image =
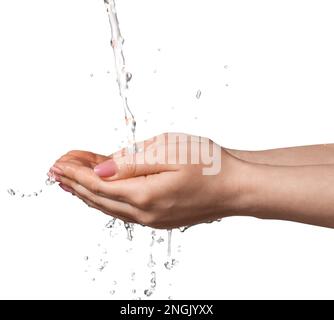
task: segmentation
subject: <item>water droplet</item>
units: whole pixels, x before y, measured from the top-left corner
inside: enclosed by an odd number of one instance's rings
[[[152,248],[155,242],[156,235],[156,231],[154,230],[152,230],[151,235],[151,243],[150,245]]]
[[[168,300],[173,300],[171,296],[170,297],[169,295]]]
[[[133,223],[130,223],[124,222],[124,226],[126,230],[127,234],[127,239],[130,241],[134,240],[133,239],[133,235],[134,227]]]
[[[135,289],[133,289],[132,292],[132,294],[136,294],[137,290]]]
[[[225,64],[224,69],[228,69],[228,67],[230,66],[226,65]]]
[[[117,281],[113,281],[113,285],[117,285]]]
[[[126,78],[127,82],[130,82],[132,78],[132,74],[129,72],[126,73]]]
[[[198,120],[198,117],[196,116],[195,115],[194,120]]]
[[[39,193],[35,192],[32,194],[36,197],[39,195],[37,194]]]
[[[92,281],[95,282],[96,280],[96,278],[92,278]]]
[[[149,261],[147,265],[149,268],[153,268],[156,264],[153,259],[153,256],[151,252],[150,256]]]
[[[161,52],[161,48],[156,49],[159,51],[157,52]]]
[[[108,265],[108,261],[105,261],[98,269],[98,271],[102,272],[107,266]]]
[[[33,196],[30,194],[27,195],[28,199],[29,198]]]
[[[229,87],[229,84],[225,84],[226,87]]]
[[[156,69],[152,72],[155,74],[157,74],[157,70]]]
[[[56,182],[56,181],[55,177],[52,173],[45,182],[45,183],[47,186],[51,186],[55,184]]]
[[[156,273],[154,272],[152,272],[151,275],[152,276],[151,281],[151,287],[152,289],[156,287]]]
[[[107,70],[107,74],[110,74],[110,70]]]
[[[180,227],[179,230],[183,233],[191,227],[192,226],[183,226],[185,227]]]
[[[114,295],[115,294],[115,290],[111,290],[109,293],[110,295]]]
[[[112,229],[114,227],[116,220],[116,218],[114,218],[108,222],[105,227],[105,228],[110,229]]]
[[[153,294],[153,290],[149,289],[146,289],[144,292],[144,294],[148,297],[149,297]]]
[[[21,194],[21,198],[24,198],[25,196],[25,194]]]
[[[174,259],[172,259],[166,262],[165,263],[164,265],[167,270],[171,270],[172,269],[177,265],[178,261]]]
[[[136,274],[137,273],[133,272],[131,274],[131,281],[134,281],[135,279]]]
[[[199,99],[200,99],[202,94],[201,90],[198,90],[196,94],[196,98]]]
[[[159,244],[163,243],[165,241],[161,236],[156,242]]]
[[[93,72],[92,74],[91,72],[90,77],[93,78],[94,76]]]
[[[84,258],[85,261],[88,261],[89,259],[88,255],[87,257],[86,255]]]
[[[9,189],[6,191],[10,194],[8,195],[15,196],[16,194],[16,193],[13,189]]]

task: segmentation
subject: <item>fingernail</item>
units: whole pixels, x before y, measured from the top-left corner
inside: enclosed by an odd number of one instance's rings
[[[59,175],[63,175],[63,171],[59,168],[54,166],[52,166],[50,170],[51,171],[56,174]]]
[[[63,184],[59,184],[60,189],[61,188],[65,191],[71,193],[75,192],[74,191],[73,189]]]
[[[117,171],[117,167],[116,163],[112,160],[110,159],[98,165],[94,168],[94,171],[98,176],[103,177],[110,177],[115,175]]]

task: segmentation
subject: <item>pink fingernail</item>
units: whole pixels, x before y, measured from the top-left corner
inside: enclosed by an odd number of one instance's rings
[[[54,166],[49,170],[53,172],[54,172],[54,173],[59,175],[63,175],[63,171],[60,169]]]
[[[103,177],[110,177],[115,175],[117,171],[117,167],[116,163],[112,160],[110,159],[98,165],[94,168],[94,171],[98,176]]]
[[[59,184],[60,189],[61,188],[65,191],[71,193],[75,192],[74,191],[73,189],[63,184]]]

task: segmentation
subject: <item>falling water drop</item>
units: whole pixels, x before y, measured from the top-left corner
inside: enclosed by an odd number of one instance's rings
[[[15,196],[16,194],[16,193],[13,189],[9,189],[6,191],[10,194],[8,195]]]
[[[201,90],[198,90],[196,94],[196,98],[199,99],[201,98],[202,94]]]
[[[154,230],[152,230],[151,235],[151,243],[150,245],[152,248],[155,242],[156,235],[156,231]]]
[[[133,239],[134,224],[132,223],[130,223],[124,222],[124,226],[126,230],[127,234],[127,239],[130,241],[134,240]]]
[[[144,294],[148,297],[149,297],[153,294],[153,290],[149,289],[146,289],[144,292]]]
[[[105,226],[105,228],[109,229],[113,228],[117,219],[115,218],[114,218],[108,222]]]
[[[168,230],[168,241],[167,256],[170,257],[171,257],[172,245],[172,230]]]
[[[152,276],[151,281],[151,287],[152,289],[156,288],[156,273],[154,272],[152,272],[151,275]]]
[[[176,266],[178,262],[176,259],[172,259],[168,260],[168,261],[164,263],[165,268],[168,270],[170,270],[174,268],[174,266]]]
[[[153,255],[151,252],[150,256],[149,261],[147,265],[149,268],[153,268],[156,264],[154,260],[153,259]]]
[[[132,74],[129,72],[126,73],[126,78],[127,82],[130,82],[132,79]]]
[[[135,281],[136,274],[137,273],[133,272],[131,274],[131,281]]]
[[[98,271],[102,272],[107,266],[108,265],[108,261],[107,261],[103,262],[103,263],[98,269]]]

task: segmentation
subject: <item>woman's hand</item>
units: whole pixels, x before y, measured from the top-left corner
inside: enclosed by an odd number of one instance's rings
[[[181,134],[164,134],[147,141],[137,144],[138,152],[134,155],[122,150],[109,157],[81,151],[72,151],[59,159],[51,169],[63,189],[72,193],[82,200],[88,205],[110,215],[129,222],[133,222],[157,228],[172,228],[197,224],[211,221],[238,213],[242,210],[244,197],[242,177],[245,163],[232,156],[219,146],[208,139]]]

